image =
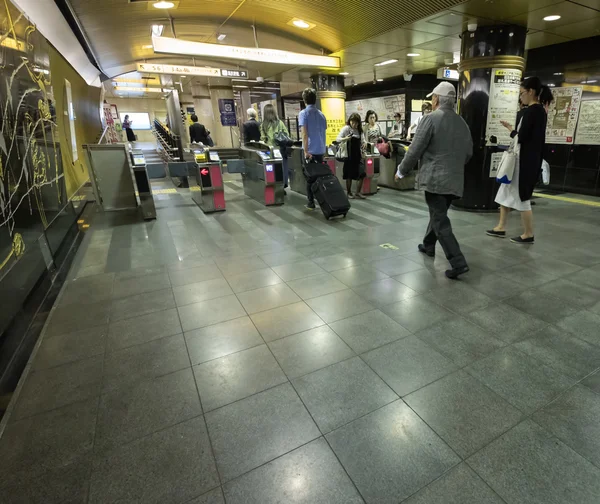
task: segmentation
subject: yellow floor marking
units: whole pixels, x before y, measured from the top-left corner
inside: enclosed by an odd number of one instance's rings
[[[600,207],[600,202],[568,197],[564,196],[551,195],[542,193],[534,193],[533,196],[537,197],[566,202],[578,204],[595,207]]]

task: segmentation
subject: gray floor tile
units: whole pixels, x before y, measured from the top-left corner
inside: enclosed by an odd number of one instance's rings
[[[526,420],[467,460],[470,466],[507,502],[519,504],[596,504],[600,493],[600,470],[584,459],[531,420]]]
[[[373,310],[368,312],[335,322],[331,324],[331,328],[358,354],[366,352],[410,335],[410,332],[379,310]]]
[[[92,478],[89,503],[121,502],[147,504],[162,504],[168,502],[185,502],[218,486],[219,481],[203,417],[198,417],[150,435],[117,449],[105,458],[98,460]]]
[[[306,261],[307,257],[299,251],[295,250],[288,250],[284,251],[260,255],[260,258],[270,267],[275,267],[293,263],[297,262]]]
[[[293,381],[294,386],[322,433],[330,432],[399,398],[360,358],[355,357],[297,379]]]
[[[448,358],[452,360],[457,366],[462,367],[472,362],[482,358],[499,348],[505,345],[505,343],[495,338],[490,334],[462,318],[457,318],[442,323],[419,332],[417,336],[431,345]]]
[[[398,257],[393,257],[372,263],[373,267],[389,276],[394,276],[423,269],[423,266],[405,257],[396,256]]]
[[[538,331],[547,326],[547,323],[523,312],[509,305],[502,303],[496,303],[466,315],[468,319],[475,324],[481,327],[503,341],[510,343],[529,337]]]
[[[351,290],[345,290],[308,300],[307,303],[325,322],[329,323],[372,310],[374,307]]]
[[[581,383],[581,384],[586,386],[591,389],[600,394],[600,371],[598,371],[584,379]]]
[[[600,301],[600,290],[585,285],[579,284],[569,281],[568,277],[556,280],[543,286],[538,289],[542,293],[556,297],[578,307],[591,307]]]
[[[224,489],[228,504],[277,504],[285,502],[287,504],[297,503],[324,504],[360,504],[364,502],[324,439],[318,439],[225,485]],[[300,489],[294,486],[295,481],[311,482]]]
[[[152,341],[107,354],[104,363],[104,374],[103,391],[108,392],[118,389],[128,388],[143,380],[154,378],[190,367],[190,363],[183,335],[179,334]]]
[[[143,293],[170,288],[171,284],[169,277],[166,272],[165,272],[154,275],[149,275],[141,277],[129,278],[119,278],[115,279],[113,291],[113,298],[115,299],[127,297]]]
[[[137,268],[120,272],[115,274],[116,279],[127,279],[134,278],[143,277],[151,275],[158,275],[166,272],[166,268],[163,264],[158,266],[156,266]]]
[[[314,262],[306,259],[305,261],[297,262],[290,264],[286,264],[272,268],[275,273],[286,282],[288,282],[311,276],[325,273],[325,270],[323,269]]]
[[[171,308],[175,308],[175,301],[172,290],[170,288],[141,294],[125,298],[115,299],[112,304],[110,318],[111,322],[113,322]]]
[[[457,316],[436,303],[427,299],[422,296],[418,296],[404,300],[398,303],[384,307],[382,311],[408,330],[414,333],[441,322],[451,320]]]
[[[206,301],[178,308],[179,315],[183,329],[186,332],[196,329],[238,318],[247,315],[236,296],[232,295],[221,298]]]
[[[102,383],[103,355],[99,355],[86,359],[52,368],[32,372],[27,377],[19,395],[13,415],[13,418],[17,419],[26,417],[99,396],[101,391]]]
[[[498,301],[520,294],[529,288],[524,285],[505,278],[495,273],[485,273],[480,276],[473,279],[472,274],[469,278],[469,285],[479,292],[480,292],[492,299]]]
[[[216,266],[208,264],[210,265],[178,270],[169,270],[169,277],[174,288],[196,283],[212,280],[222,279],[224,277]]]
[[[524,292],[517,296],[507,299],[506,303],[524,312],[550,323],[555,323],[568,316],[576,313],[582,309],[570,304],[558,298],[543,293],[535,289]]]
[[[505,504],[503,500],[487,485],[464,462],[457,466],[404,502],[404,504]]]
[[[363,284],[369,283],[388,278],[388,275],[385,274],[376,269],[366,265],[337,270],[332,272],[332,275],[349,287],[356,287]]]
[[[225,504],[225,501],[223,495],[222,489],[219,487],[211,491],[198,498],[191,501],[186,504]]]
[[[538,287],[556,279],[559,275],[537,269],[533,264],[520,264],[504,269],[497,270],[497,274],[507,279],[524,285],[528,287]]]
[[[319,431],[290,384],[285,384],[206,414],[206,418],[214,451],[221,476],[224,482],[234,478],[319,437]]]
[[[173,292],[178,307],[218,298],[234,294],[228,283],[224,278],[220,279],[208,280],[196,283],[188,284],[178,287],[174,287]]]
[[[582,269],[582,267],[577,265],[547,257],[543,257],[527,264],[528,266],[532,266],[536,269],[549,274],[561,277],[564,276],[568,276]]]
[[[271,342],[269,346],[289,379],[298,377],[354,356],[354,352],[337,336],[333,330],[326,326],[322,326],[314,329]]]
[[[559,394],[574,384],[575,380],[563,375],[539,361],[511,347],[507,347],[500,350],[466,368],[467,372],[478,379],[514,406],[526,414],[531,413],[549,402]]]
[[[516,348],[541,361],[560,372],[577,379],[583,378],[600,367],[600,352],[599,348],[554,327],[548,327],[535,334],[532,338],[523,341],[516,344]]]
[[[392,278],[382,280],[360,286],[354,289],[359,295],[367,300],[374,305],[380,307],[395,303],[419,295],[416,291]]]
[[[300,299],[285,283],[271,286],[258,289],[239,294],[238,297],[248,314],[252,314],[280,307],[300,301]]]
[[[176,309],[170,309],[165,311],[155,312],[112,323],[109,328],[108,347],[108,351],[114,351],[168,336],[174,335],[182,332],[178,314]]]
[[[330,272],[353,267],[359,267],[364,265],[365,260],[356,258],[349,254],[345,253],[337,254],[315,258],[313,261],[326,271]]]
[[[101,453],[170,426],[184,421],[202,414],[199,398],[191,369],[186,369],[168,375],[143,381],[131,387],[122,389],[102,396],[100,404],[95,442],[95,453]]]
[[[258,313],[251,316],[252,320],[261,334],[265,341],[269,342],[287,336],[318,327],[325,324],[317,314],[304,302],[298,302],[282,307]]]
[[[193,368],[204,411],[210,411],[283,383],[287,381],[286,377],[266,345],[262,345],[218,359],[198,365]]]
[[[590,343],[600,346],[600,314],[596,314],[585,310],[573,315],[565,318],[557,322],[557,326]]]
[[[408,405],[443,439],[464,459],[485,446],[495,438],[515,425],[523,418],[522,414],[499,396],[463,371],[458,371],[409,395],[404,398]]]
[[[363,355],[363,360],[400,396],[406,395],[458,369],[452,362],[423,341],[413,336],[412,336],[382,347]]]
[[[45,337],[51,337],[56,335],[65,334],[100,326],[108,325],[111,305],[111,301],[104,301],[86,305],[71,305],[63,307],[54,308],[51,313],[51,317],[46,327]]]
[[[584,285],[593,288],[597,288],[600,284],[600,271],[594,268],[589,268],[575,273],[569,276],[568,279],[576,284],[580,285]]]
[[[289,287],[299,296],[304,300],[336,292],[347,289],[347,286],[328,273],[324,273],[288,282]]]
[[[577,386],[562,395],[556,400],[533,415],[533,420],[552,433],[563,442],[592,463],[600,468],[600,395],[581,385]]]
[[[214,261],[206,257],[201,256],[199,253],[193,255],[174,262],[169,262],[166,266],[169,272],[173,272],[183,270],[187,270],[195,268],[204,267],[208,265],[214,265]]]
[[[185,337],[191,361],[193,365],[199,364],[205,362],[244,350],[263,344],[264,342],[252,321],[249,317],[242,317],[240,318],[217,324],[185,333]]]
[[[59,335],[52,337],[44,337],[33,362],[33,367],[38,370],[53,367],[91,357],[104,354],[106,346],[106,340],[108,333],[108,326],[101,326],[71,333]]]
[[[105,273],[76,279],[66,283],[58,305],[62,307],[73,304],[90,304],[111,299],[113,289],[114,273]]]
[[[254,271],[233,276],[228,276],[227,279],[231,287],[235,293],[240,293],[282,283],[283,281],[272,269],[268,268]]]
[[[241,258],[229,257],[221,257],[215,259],[216,263],[221,272],[228,277],[234,276],[240,274],[267,268],[267,264],[257,256],[253,255],[253,256]]]
[[[440,273],[434,272],[427,269],[423,269],[399,275],[394,277],[394,279],[409,287],[415,291],[421,293],[425,293],[443,286],[446,286],[448,279]]]
[[[494,302],[492,299],[470,287],[464,284],[454,283],[446,287],[435,289],[426,294],[425,298],[431,301],[435,302],[448,309],[456,313],[465,314],[485,307]]]
[[[437,478],[461,460],[416,414],[401,401],[396,401],[327,435],[327,438],[336,454],[368,504],[396,504]]]
[[[97,397],[86,401],[80,402],[45,413],[7,424],[0,441],[0,457],[2,461],[3,470],[0,476],[0,489],[9,486],[18,485],[22,482],[29,483],[46,472],[66,467],[81,460],[93,447],[98,401]]]

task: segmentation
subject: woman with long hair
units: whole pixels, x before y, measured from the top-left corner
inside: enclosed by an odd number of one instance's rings
[[[343,127],[337,138],[337,143],[348,142],[348,158],[344,161],[343,170],[343,178],[346,182],[347,192],[350,199],[354,198],[352,191],[352,181],[357,180],[356,197],[360,199],[365,199],[361,192],[365,174],[361,172],[360,166],[362,161],[362,156],[364,144],[364,138],[361,117],[356,113],[352,113],[349,118],[346,126]]]
[[[520,149],[511,184],[502,184],[498,192],[495,200],[500,206],[500,216],[498,224],[486,233],[491,236],[501,238],[506,237],[506,226],[508,217],[511,210],[516,210],[520,212],[524,230],[522,234],[511,239],[512,243],[523,244],[534,244],[533,217],[530,200],[535,186],[539,179],[542,168],[547,118],[546,110],[540,102],[540,96],[549,105],[546,91],[542,94],[544,87],[538,77],[530,77],[522,82],[520,90],[520,99],[525,107],[519,124],[515,128],[504,120],[501,124],[510,131],[512,139],[517,136]]]
[[[274,106],[269,103],[263,108],[263,120],[260,127],[261,131],[261,140],[270,146],[280,148],[282,157],[283,175],[284,188],[288,187],[288,170],[287,147],[281,147],[275,143],[275,135],[280,132],[283,132],[289,138],[289,132],[283,121],[279,119],[277,112]]]
[[[122,128],[125,130],[128,143],[129,142],[134,142],[136,141],[136,137],[132,129],[132,122],[129,117],[129,115],[125,115],[125,116],[122,123]]]

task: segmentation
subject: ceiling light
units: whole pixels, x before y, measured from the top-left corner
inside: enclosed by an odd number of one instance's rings
[[[144,45],[143,44],[142,49],[152,49],[153,47],[153,45],[151,44],[147,44],[149,45]]]
[[[563,75],[563,73],[561,72],[556,72],[552,75],[559,76]]]
[[[174,3],[169,1],[162,0],[153,4],[153,7],[159,9],[170,9],[174,7],[175,5]]]
[[[310,24],[300,19],[297,19],[292,21],[293,25],[297,27],[302,29],[306,29],[310,28]]]
[[[388,60],[375,64],[375,66],[383,66],[398,62],[398,60],[396,59],[392,59]]]
[[[417,57],[421,55],[418,53],[408,53],[407,56],[410,57]]]
[[[595,83],[598,81],[596,80],[588,80],[581,83],[584,84],[588,84]]]
[[[551,83],[550,84],[549,82],[548,87],[555,87],[555,84]]]
[[[349,75],[349,72],[340,72],[339,75],[345,76]]]
[[[219,41],[223,41],[226,37],[228,35],[224,34],[220,34],[217,36],[217,40]]]
[[[162,36],[162,34],[164,30],[164,25],[152,25],[152,33],[153,35],[158,37]]]
[[[376,82],[381,82],[384,80],[380,78],[376,80],[378,81]]]
[[[562,17],[559,15],[550,15],[543,18],[544,21],[555,21],[560,19]]]

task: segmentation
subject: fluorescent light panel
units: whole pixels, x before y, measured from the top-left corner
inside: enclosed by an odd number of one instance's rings
[[[391,59],[389,60],[388,60],[375,64],[375,66],[383,66],[391,64],[398,62],[398,60],[396,59]]]

